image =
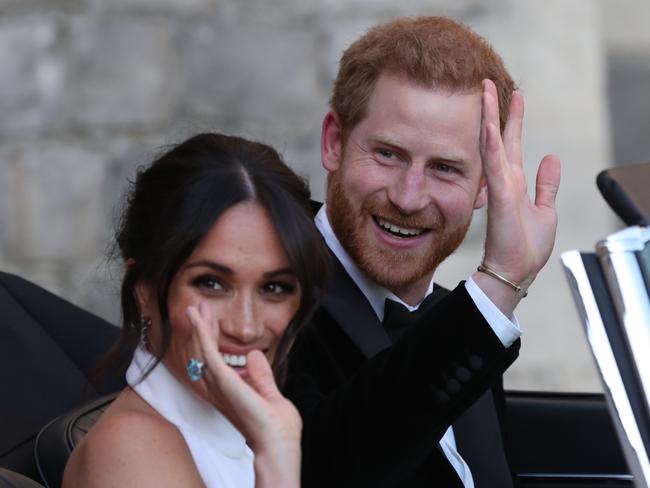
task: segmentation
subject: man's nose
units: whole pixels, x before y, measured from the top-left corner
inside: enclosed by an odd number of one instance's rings
[[[222,332],[228,336],[243,344],[248,344],[254,342],[262,336],[263,332],[263,326],[256,312],[256,305],[253,297],[247,294],[243,294],[233,299],[229,307],[228,316],[222,322]]]
[[[394,206],[404,214],[413,214],[425,208],[431,203],[432,197],[430,189],[427,183],[427,178],[424,173],[424,169],[416,165],[412,165],[401,170],[393,182],[389,187],[388,194],[389,199]]]

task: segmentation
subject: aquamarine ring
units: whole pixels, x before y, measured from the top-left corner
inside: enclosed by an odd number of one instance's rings
[[[204,363],[201,359],[191,358],[190,359],[187,365],[187,371],[190,381],[195,382],[201,379],[203,372]]]

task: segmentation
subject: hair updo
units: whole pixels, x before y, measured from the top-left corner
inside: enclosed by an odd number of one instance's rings
[[[162,330],[162,342],[158,362],[168,349],[172,332],[168,311],[168,299],[170,284],[181,266],[223,213],[234,205],[249,201],[258,203],[268,211],[288,259],[290,268],[297,278],[302,292],[299,308],[281,339],[273,366],[278,381],[282,381],[288,350],[299,328],[310,316],[326,276],[328,253],[314,222],[309,200],[310,194],[308,187],[282,160],[278,153],[267,145],[217,133],[207,133],[194,136],[161,155],[147,168],[139,171],[131,187],[116,236],[116,250],[127,264],[121,288],[121,298],[123,327],[120,341],[111,354],[112,358],[129,357],[140,337],[142,325],[134,287],[141,282],[151,283],[156,291]]]

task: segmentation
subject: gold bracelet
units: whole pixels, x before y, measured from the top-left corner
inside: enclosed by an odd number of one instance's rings
[[[508,285],[514,289],[516,293],[520,293],[522,290],[521,286],[511,281],[497,273],[482,263],[477,268],[477,272],[482,272]],[[525,291],[522,297],[523,298],[527,296],[529,292]]]

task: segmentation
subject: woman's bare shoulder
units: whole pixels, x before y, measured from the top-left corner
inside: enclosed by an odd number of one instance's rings
[[[84,487],[97,488],[118,486],[127,487],[204,486],[197,471],[189,450],[181,434],[175,426],[162,417],[131,390],[126,389],[116,400],[74,450],[65,470],[64,479],[64,488]]]

